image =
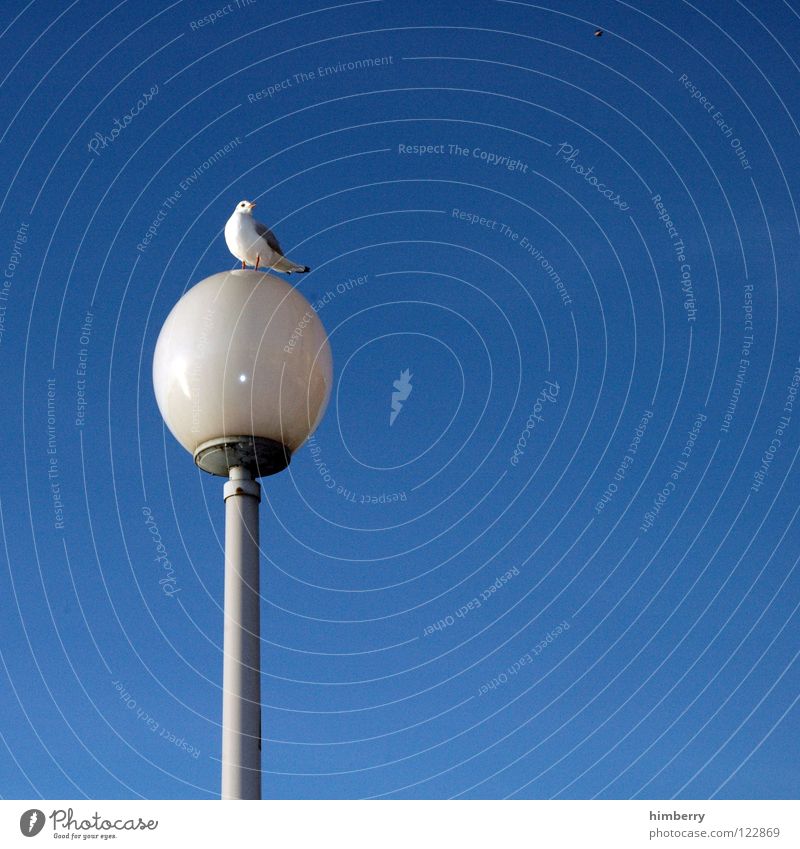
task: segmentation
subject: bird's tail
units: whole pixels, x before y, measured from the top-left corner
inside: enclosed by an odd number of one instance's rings
[[[288,274],[297,273],[306,273],[310,271],[309,267],[296,264],[285,257],[281,256],[273,263],[272,267],[277,270]]]

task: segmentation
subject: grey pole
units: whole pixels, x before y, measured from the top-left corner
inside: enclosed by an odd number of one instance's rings
[[[222,768],[221,795],[223,799],[261,799],[260,615],[259,610],[259,517],[260,486],[248,469],[242,466],[235,466],[229,469],[229,479],[223,488],[226,508],[225,545],[222,746]]]

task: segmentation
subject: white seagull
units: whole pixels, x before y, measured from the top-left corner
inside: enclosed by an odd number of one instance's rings
[[[256,270],[262,265],[288,274],[309,272],[310,268],[295,263],[286,258],[276,237],[264,224],[254,219],[252,212],[256,204],[247,200],[240,201],[225,226],[224,232],[226,243],[230,251],[242,264],[243,270],[248,264],[254,266]]]

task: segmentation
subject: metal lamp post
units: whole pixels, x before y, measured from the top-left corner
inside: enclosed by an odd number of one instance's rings
[[[223,799],[261,799],[261,751],[259,537],[258,518],[261,488],[256,479],[284,470],[294,452],[316,428],[325,412],[332,384],[332,359],[324,327],[305,297],[281,278],[250,270],[236,270],[207,277],[184,294],[165,320],[154,351],[153,378],[157,403],[168,428],[204,471],[229,478],[224,487],[225,522],[224,632],[221,795]]]

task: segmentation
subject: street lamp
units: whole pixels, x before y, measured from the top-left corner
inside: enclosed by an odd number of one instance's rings
[[[203,471],[229,478],[224,487],[225,515],[225,551],[221,797],[225,799],[261,799],[261,737],[258,508],[261,488],[255,479],[279,472],[289,464],[292,455],[320,423],[328,403],[332,381],[332,360],[326,332],[315,311],[297,289],[278,277],[251,270],[235,270],[210,276],[186,292],[169,314],[161,330],[154,353],[153,380],[158,407],[169,429]]]

